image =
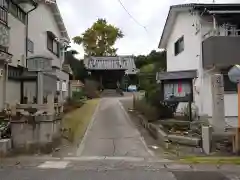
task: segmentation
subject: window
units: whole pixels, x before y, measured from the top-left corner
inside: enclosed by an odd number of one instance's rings
[[[7,10],[8,8],[8,1],[6,0],[0,0],[0,7],[1,7]]]
[[[19,69],[15,67],[9,66],[8,73],[8,78],[11,79],[15,79],[20,78],[18,77],[22,74],[21,73],[20,69]]]
[[[33,53],[34,51],[34,43],[29,39],[27,39],[27,47],[29,52]]]
[[[174,45],[175,56],[182,52],[184,49],[184,36],[183,36],[177,40]]]
[[[231,67],[224,69],[220,72],[223,74],[224,86],[224,91],[227,92],[237,92],[237,84],[230,81],[229,77],[228,76],[228,71],[229,71]]]
[[[6,0],[0,0],[0,21],[6,24],[7,24],[8,15],[7,8],[8,10],[8,5]]]
[[[9,12],[18,19],[25,24],[26,22],[26,13],[18,6],[11,1],[9,1]]]
[[[224,83],[224,91],[227,92],[237,92],[237,84],[230,81],[230,80],[227,74],[225,74],[223,75]]]
[[[54,35],[52,34],[54,33],[48,32],[47,33],[47,47],[49,51],[50,51],[54,54],[59,57],[60,55],[60,54],[59,41],[58,43]]]
[[[6,25],[7,22],[7,20],[8,16],[7,18],[8,14],[7,11],[1,7],[0,8],[0,21],[5,23]]]

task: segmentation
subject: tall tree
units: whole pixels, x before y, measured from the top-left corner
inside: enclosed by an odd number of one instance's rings
[[[140,55],[135,58],[135,63],[137,68],[140,69],[140,73],[138,75],[140,76],[138,76],[140,84],[140,88],[145,89],[148,94],[152,94],[157,88],[156,79],[155,80],[156,74],[156,72],[163,71],[167,70],[166,69],[166,52],[164,51],[158,52],[154,50],[153,50],[147,55]]]
[[[165,71],[166,69],[166,52],[164,51],[160,51],[152,50],[149,54],[145,56],[146,55],[140,55],[135,58],[135,63],[137,68],[141,69],[141,67],[142,67],[149,64],[154,64],[154,68],[153,71]]]
[[[106,23],[108,22],[104,19],[98,19],[93,25],[84,32],[81,36],[77,36],[73,38],[74,43],[81,45],[83,45],[85,53],[85,55],[90,56],[114,56],[116,55],[117,49],[113,47],[116,42],[116,41],[124,36],[122,31],[118,28],[113,25]]]
[[[72,69],[73,73],[75,79],[80,80],[84,82],[85,79],[88,75],[87,70],[85,68],[83,60],[81,60],[77,59],[73,56],[79,53],[78,52],[74,50],[67,50],[69,51],[65,52],[65,63],[70,65],[71,69]]]

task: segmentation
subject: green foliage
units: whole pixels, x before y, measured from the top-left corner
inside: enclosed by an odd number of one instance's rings
[[[135,62],[136,65],[139,70],[140,68],[140,73],[138,74],[140,89],[146,90],[145,91],[145,101],[143,101],[139,102],[139,107],[141,110],[139,111],[144,111],[145,116],[148,116],[148,119],[152,120],[156,120],[159,118],[168,118],[173,116],[173,112],[175,112],[177,105],[177,103],[163,103],[162,94],[161,90],[159,86],[156,81],[156,73],[161,71],[165,71],[166,69],[166,51],[158,52],[154,50],[148,55],[146,56],[141,55],[136,57]]]
[[[85,95],[85,94],[83,90],[79,92],[78,91],[74,91],[72,94],[72,98],[76,100],[79,100],[84,99]]]
[[[98,19],[93,25],[84,32],[81,36],[77,36],[73,38],[74,43],[81,45],[83,45],[85,53],[88,56],[115,56],[116,54],[117,49],[113,47],[113,46],[117,40],[118,39],[123,37],[124,36],[121,30],[118,28],[112,25],[107,23],[108,22],[104,19]]]
[[[166,69],[166,51],[158,52],[154,50],[148,55],[146,56],[141,55],[136,57],[135,59],[135,63],[137,68],[140,69],[139,77],[139,81],[140,89],[142,89],[146,91],[147,95],[153,93],[156,88],[157,84],[156,83],[156,72],[163,71],[167,70]]]
[[[165,51],[159,52],[158,52],[154,50],[150,52],[151,53],[145,56],[144,55],[140,55],[136,57],[135,58],[135,63],[137,68],[140,69],[144,66],[148,65],[149,64],[154,64],[154,71],[165,71],[166,69],[166,53]]]
[[[82,81],[83,83],[86,77],[88,77],[88,74],[86,69],[85,68],[83,60],[79,60],[74,57],[75,54],[78,54],[78,52],[74,50],[70,50],[65,53],[65,63],[69,64],[73,72],[74,78]]]

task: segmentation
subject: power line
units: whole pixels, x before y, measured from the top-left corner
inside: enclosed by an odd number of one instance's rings
[[[118,1],[123,8],[132,19],[140,26],[144,28],[146,32],[148,32],[146,27],[144,26],[135,19],[129,12],[124,5],[121,0],[118,0]]]

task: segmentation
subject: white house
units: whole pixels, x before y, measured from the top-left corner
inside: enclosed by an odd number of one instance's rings
[[[36,78],[36,74],[28,71],[28,59],[37,58],[50,59],[51,61],[52,74],[56,76],[58,83],[56,81],[56,88],[58,86],[59,96],[63,99],[68,96],[67,90],[67,86],[69,79],[69,74],[63,70],[64,54],[65,48],[70,40],[58,8],[57,4],[52,1],[38,0],[0,0],[0,78],[0,110],[4,107],[5,103],[13,104],[23,102],[23,99],[27,97],[29,101],[33,102],[37,95]]]
[[[226,119],[238,117],[237,90],[237,85],[229,81],[227,74],[229,68],[233,65],[240,63],[240,4],[183,4],[171,6],[169,12],[158,48],[167,50],[167,73],[157,73],[157,81],[165,80],[169,81],[176,80],[188,79],[192,81],[192,89],[188,89],[189,92],[193,94],[193,101],[198,109],[199,116],[206,115],[212,118],[212,95],[210,78],[212,74],[220,73],[224,75],[224,93],[225,115]]]

